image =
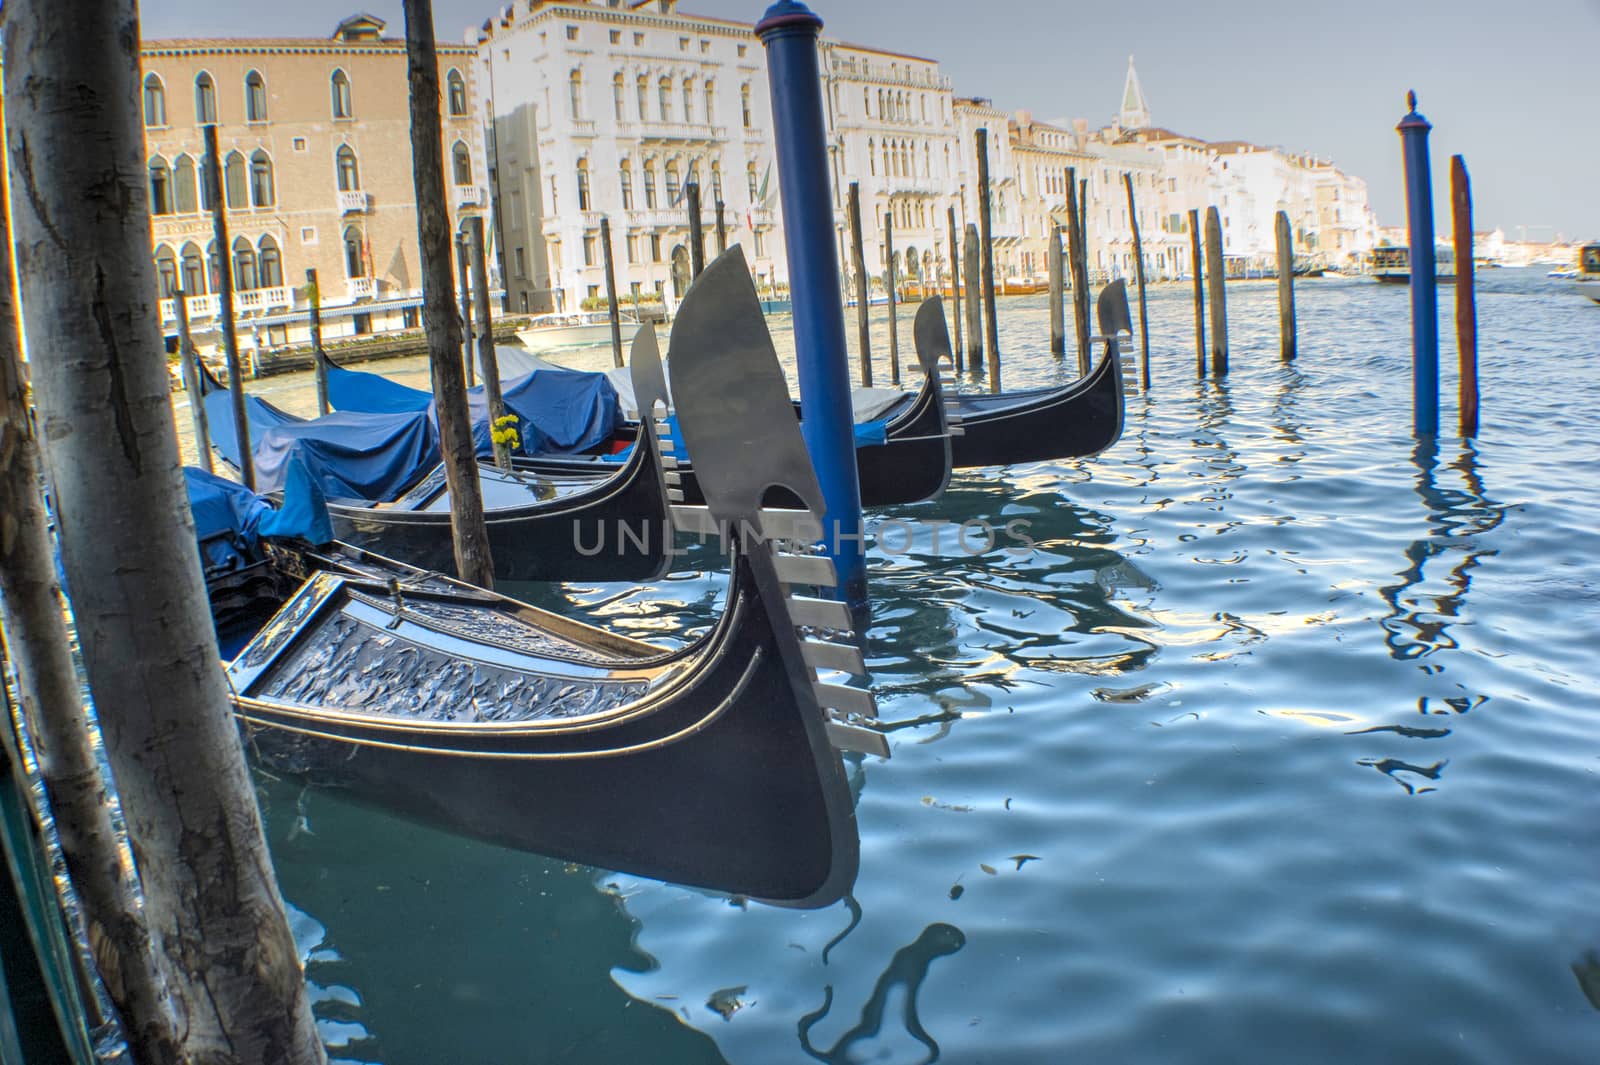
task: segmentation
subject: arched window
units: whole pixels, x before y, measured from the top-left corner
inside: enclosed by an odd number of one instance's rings
[[[341,70],[336,70],[331,77],[331,103],[332,117],[339,119],[353,117],[353,110],[350,78]]]
[[[451,69],[447,76],[447,103],[449,114],[453,116],[464,116],[468,114],[465,80],[459,70]]]
[[[613,87],[614,109],[615,119],[622,122],[625,118],[624,112],[625,106],[625,83],[623,74],[619,71],[614,76],[612,80]]]
[[[175,212],[182,214],[194,213],[197,209],[196,169],[193,159],[186,154],[178,156],[173,165],[173,203]]]
[[[619,179],[622,208],[626,210],[633,210],[633,195],[631,169],[627,160],[622,161],[619,172]]]
[[[665,189],[668,207],[675,206],[679,200],[680,188],[680,179],[678,163],[675,159],[665,163]]]
[[[207,292],[205,265],[199,247],[191,242],[183,247],[181,259],[181,273],[182,285],[186,295],[200,295]]]
[[[144,124],[148,127],[159,127],[167,125],[164,87],[162,80],[152,72],[143,81],[143,98]]]
[[[341,144],[336,153],[336,163],[337,183],[339,191],[355,191],[360,189],[359,167],[356,152],[347,144]]]
[[[258,271],[261,288],[278,288],[284,285],[280,250],[276,241],[271,235],[263,235],[259,243],[258,254]]]
[[[658,101],[659,117],[662,122],[672,122],[672,84],[669,77],[661,77],[658,83]]]
[[[882,159],[884,172],[885,176],[892,176],[891,161],[891,155],[889,142],[886,138],[882,145]]]
[[[569,77],[569,88],[571,117],[575,120],[583,119],[582,96],[583,82],[581,70],[573,69]]]
[[[588,160],[584,159],[577,162],[577,182],[578,204],[580,211],[586,211],[591,210],[590,195],[590,186]]]
[[[871,91],[867,88],[863,86],[863,109],[865,117],[871,117]]]
[[[234,287],[236,291],[249,291],[260,287],[257,269],[257,263],[255,251],[247,238],[240,236],[234,240],[232,264]]]
[[[685,123],[693,123],[695,98],[694,88],[692,79],[685,78],[682,83],[683,110]]]
[[[704,83],[703,88],[705,121],[709,124],[716,122],[715,95],[715,84],[714,79],[707,79]]]
[[[740,89],[742,120],[743,127],[747,129],[752,127],[751,98],[751,85],[747,82],[742,84]]]
[[[252,154],[250,168],[250,189],[252,205],[256,207],[271,207],[275,202],[272,164],[270,158],[264,150],[259,149]]]
[[[220,255],[217,242],[213,239],[207,244],[207,262],[209,282],[209,292],[216,293],[221,289],[221,276],[223,259]]]
[[[173,297],[178,285],[178,273],[176,256],[170,248],[160,244],[154,257],[154,263],[156,268],[160,298],[165,299]]]
[[[711,178],[712,204],[723,202],[722,174],[720,162],[714,161],[711,166]]]
[[[656,173],[653,162],[647,161],[644,165],[643,174],[645,203],[646,209],[654,209],[657,204]]]
[[[869,138],[867,150],[869,165],[869,174],[875,176],[877,172],[877,166],[875,148],[873,139]]]
[[[931,177],[931,150],[929,142],[924,142],[923,149],[923,177]]]
[[[197,124],[211,124],[217,121],[216,101],[214,81],[209,73],[202,71],[195,79],[195,108]]]
[[[249,206],[248,181],[246,162],[242,154],[235,151],[229,153],[224,162],[225,205],[231,209],[242,209]]]
[[[172,213],[173,209],[171,179],[167,163],[160,156],[151,157],[148,166],[149,190],[152,215],[167,215]]]
[[[458,186],[466,186],[472,183],[472,171],[470,157],[467,147],[462,141],[456,141],[452,149],[452,164],[454,184]]]
[[[758,187],[757,167],[755,161],[750,161],[747,166],[747,183],[750,205],[754,207],[758,198]]]
[[[343,242],[346,271],[349,278],[362,278],[366,275],[363,251],[363,239],[361,230],[355,226],[349,226],[343,232]]]
[[[639,120],[645,122],[648,118],[648,78],[644,75],[639,75],[636,81],[636,102]]]
[[[267,120],[267,93],[264,78],[258,71],[252,70],[246,74],[245,85],[246,119],[251,122],[263,122]]]

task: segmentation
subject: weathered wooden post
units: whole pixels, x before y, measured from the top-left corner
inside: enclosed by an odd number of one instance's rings
[[[496,436],[495,429],[506,415],[494,341],[487,268],[484,225],[482,216],[473,216],[465,220],[479,329],[478,342],[478,361],[481,366],[495,462],[502,470],[510,470],[512,465],[509,445],[504,442],[504,434]]]
[[[1428,136],[1431,126],[1416,110],[1416,93],[1410,90],[1407,95],[1408,112],[1396,127],[1401,136],[1406,180],[1409,236],[1409,283],[1412,308],[1414,435],[1435,437],[1438,430],[1438,355],[1437,284]]]
[[[1477,328],[1475,304],[1475,271],[1473,257],[1472,207],[1469,176],[1462,155],[1454,155],[1451,171],[1453,236],[1457,276],[1455,300],[1459,366],[1459,415],[1460,437],[1467,438],[1477,435],[1479,407],[1477,364]]]
[[[859,182],[852,181],[849,187],[848,209],[852,238],[852,269],[855,277],[860,373],[861,387],[872,387],[873,381],[871,358],[870,313],[869,309],[870,293],[870,280],[865,266],[863,234],[860,209]]]
[[[1146,279],[1137,211],[1131,176],[1125,172],[1123,176],[1127,196],[1140,308],[1141,388],[1147,391],[1150,385],[1148,334],[1148,315],[1146,297]]]
[[[609,219],[603,216],[600,222],[600,239],[602,247],[608,310],[614,366],[620,368],[624,365],[619,309],[615,279],[613,249]],[[721,205],[719,200],[719,214]]]
[[[1058,358],[1063,358],[1065,353],[1063,293],[1063,268],[1060,237],[1061,231],[1060,226],[1052,224],[1045,239],[1045,255],[1047,266],[1049,310],[1050,352]]]
[[[980,241],[977,224],[968,222],[964,238],[963,255],[964,283],[966,291],[967,343],[968,373],[980,376],[984,371],[984,345],[982,327],[981,292]]]
[[[459,232],[455,241],[457,275],[459,279],[460,314],[462,326],[462,361],[466,386],[471,388],[474,383],[474,361],[473,354],[474,318],[469,246],[465,232]]]
[[[893,240],[893,212],[885,212],[883,236],[886,263],[885,284],[888,296],[888,320],[891,385],[898,387],[901,383],[898,353],[897,321],[898,291],[898,272]]]
[[[191,338],[187,309],[187,294],[180,288],[174,292],[174,304],[178,327],[180,371],[189,402],[198,461],[207,472],[215,472],[211,451],[207,411],[201,399],[200,377],[197,363],[198,355]],[[4,176],[0,173],[0,183]],[[9,285],[1,281],[0,285]]]
[[[202,166],[203,176],[211,206],[213,238],[218,250],[217,261],[218,273],[217,286],[219,324],[222,331],[236,438],[239,442],[239,469],[242,482],[253,490],[255,486],[253,451],[243,391],[243,377],[239,355],[234,315],[231,247],[225,211],[222,176],[222,162],[219,151],[216,125],[210,124],[204,127],[205,160]]]
[[[1291,362],[1297,354],[1297,331],[1295,317],[1293,286],[1293,239],[1289,220],[1286,212],[1279,210],[1276,215],[1275,226],[1281,361]]]
[[[689,218],[690,252],[691,256],[691,278],[698,278],[705,266],[705,245],[699,183],[691,180],[684,187],[684,195]]]
[[[963,315],[961,273],[961,253],[954,205],[947,208],[948,214],[949,263],[952,290],[951,315],[954,321],[954,345],[952,351],[952,373],[958,373],[962,364],[963,352]]]
[[[996,314],[991,194],[987,145],[987,128],[980,127],[975,132],[979,191],[983,276],[983,299],[986,333],[987,360],[990,392],[999,392],[1001,387]]]
[[[325,1059],[276,883],[222,670],[181,472],[150,250],[150,218],[139,95],[139,41],[135,0],[57,0],[51,4],[11,5],[4,14],[4,66],[8,161],[26,194],[12,198],[17,276],[29,344],[43,356],[32,362],[40,438],[47,443],[61,561],[70,587],[84,666],[143,889],[143,910],[103,913],[112,951],[144,949],[132,922],[143,920],[168,986],[113,988],[132,996],[128,1026],[150,1061],[323,1063]],[[38,494],[33,449],[19,444],[15,386],[7,386],[0,463],[23,477],[22,492]],[[49,557],[33,556],[28,603],[59,615]],[[77,678],[56,677],[61,684],[42,711],[79,726]],[[0,502],[0,550],[9,570],[23,499]],[[117,959],[101,948],[109,982],[155,978],[141,958]],[[79,762],[80,785],[103,803],[99,774]],[[40,632],[40,640],[54,643],[54,670],[66,666],[58,633]],[[6,320],[3,360],[14,365],[15,324]],[[5,638],[26,638],[13,624],[9,585]],[[105,830],[97,814],[95,824],[62,826],[68,832]],[[46,756],[82,757],[59,748]]]
[[[1088,177],[1079,179],[1079,190],[1080,248],[1085,261],[1085,272],[1087,273],[1088,218],[1089,214],[1088,187]],[[1089,304],[1087,290],[1083,296],[1086,308]]]
[[[1199,209],[1189,209],[1188,216],[1190,241],[1197,368],[1197,379],[1203,379],[1206,375],[1207,348],[1204,297],[1204,280]]]
[[[715,221],[717,237],[718,253],[721,254],[727,250],[727,232],[725,216],[725,202],[718,198],[715,204]]]
[[[450,498],[452,532],[457,574],[463,580],[489,589],[493,582],[493,565],[485,520],[463,368],[461,360],[461,323],[452,304],[450,220],[445,195],[439,105],[439,79],[431,0],[403,0],[406,32],[413,176],[424,293],[424,325],[428,338],[430,366],[443,461]]]
[[[309,327],[315,374],[319,414],[325,415],[330,412],[326,357],[323,346],[322,327],[320,308],[320,291],[316,269],[307,269],[305,273],[307,283],[306,288],[309,307]]]
[[[801,394],[805,412],[802,429],[826,502],[825,539],[836,570],[838,595],[864,624],[868,613],[860,497],[843,314],[839,302],[840,283],[818,53],[819,18],[797,0],[780,0],[769,7],[755,31],[766,49],[774,132],[791,287],[794,337]]]
[[[1206,255],[1211,307],[1211,371],[1214,376],[1225,376],[1228,372],[1228,349],[1225,292],[1225,265],[1220,218],[1215,206],[1207,208],[1206,225]]]
[[[1066,173],[1069,261],[1072,277],[1072,299],[1080,375],[1088,375],[1091,365],[1090,340],[1090,324],[1087,295],[1089,286],[1080,206],[1074,168],[1068,167]]]

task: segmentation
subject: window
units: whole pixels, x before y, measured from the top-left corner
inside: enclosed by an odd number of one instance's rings
[[[621,31],[617,30],[611,30],[609,33],[609,43],[615,45],[620,44],[621,36]]]
[[[646,76],[640,75],[636,82],[636,100],[639,120],[644,121],[648,119],[648,82]]]
[[[463,142],[457,140],[452,149],[452,165],[454,184],[458,186],[466,186],[472,184],[472,172],[469,151]]]
[[[665,188],[668,207],[674,206],[678,203],[680,191],[680,178],[677,161],[673,160],[668,162],[665,167]]]
[[[343,239],[346,272],[348,278],[363,278],[366,274],[363,251],[363,237],[360,229],[355,226],[349,226],[344,230]]]
[[[260,286],[264,288],[278,288],[284,285],[280,251],[274,238],[270,235],[264,235],[260,240],[258,252],[258,270]]]
[[[252,205],[256,207],[271,207],[274,202],[273,173],[270,158],[264,151],[259,149],[251,156],[250,173],[250,188]]]
[[[353,117],[351,85],[347,75],[341,70],[336,70],[331,77],[332,118],[343,119]]]
[[[636,236],[632,234],[628,234],[625,238],[625,249],[626,261],[629,263],[635,263],[637,256],[637,240]]]
[[[700,49],[702,54],[709,54],[711,50],[711,42],[705,38],[700,41]]]
[[[587,300],[592,301],[599,299],[599,285],[587,285]]]
[[[739,44],[737,47],[737,57],[742,58],[746,57],[747,46],[743,44]]]
[[[514,248],[513,262],[514,276],[519,279],[526,279],[526,267],[525,250],[521,246]]]
[[[715,99],[715,83],[713,79],[707,79],[703,85],[705,121],[709,124],[714,123],[716,118]]]
[[[645,34],[642,32],[635,32],[633,35],[633,42],[635,46],[642,46],[645,41]]]
[[[680,37],[678,42],[681,52],[686,52],[689,50],[690,38],[686,37]]]
[[[877,170],[876,161],[876,157],[874,149],[874,140],[869,138],[867,150],[869,165],[869,174],[875,177]]]
[[[619,172],[619,178],[622,209],[627,210],[633,210],[633,195],[631,170],[628,164],[625,160]]]
[[[309,245],[313,245],[318,243],[318,230],[314,227],[302,227],[300,231],[300,237],[302,244]]]
[[[178,270],[176,257],[169,247],[162,245],[158,249],[154,259],[158,280],[159,296],[163,299],[173,298],[178,285]]]
[[[252,70],[246,74],[245,85],[246,119],[250,122],[263,122],[267,120],[267,93],[264,78],[258,71]]]
[[[353,332],[357,335],[367,335],[372,333],[372,317],[370,312],[360,312],[352,315]]]
[[[743,127],[748,129],[752,126],[751,103],[751,85],[747,82],[742,84],[740,89],[742,120]]]
[[[722,182],[722,174],[719,162],[713,162],[711,169],[711,178],[712,200],[713,204],[721,203],[723,199]]]
[[[210,292],[217,293],[220,289],[223,260],[217,243],[214,239],[208,242],[206,253]]]
[[[614,114],[618,121],[624,120],[625,98],[624,75],[619,71],[613,78]]]
[[[205,267],[199,247],[191,242],[183,247],[181,259],[181,282],[186,295],[199,295],[207,292]]]
[[[644,167],[644,187],[645,205],[647,209],[654,209],[657,205],[656,182],[655,170],[652,163],[647,162]]]
[[[175,212],[184,214],[196,212],[198,203],[195,165],[193,159],[185,154],[178,157],[174,162],[172,170],[173,204]]]
[[[294,137],[292,140],[292,150],[299,153],[307,152],[308,148],[307,139],[304,137]]]
[[[662,122],[672,122],[672,87],[670,78],[662,77],[658,83],[658,99],[659,117]]]
[[[148,127],[161,127],[167,125],[164,87],[162,81],[156,74],[152,73],[144,79],[143,94],[144,124]]]
[[[242,236],[233,241],[233,277],[235,291],[250,291],[260,287],[257,269],[257,260],[255,250],[248,240]]]
[[[686,79],[682,82],[682,90],[684,114],[684,122],[693,124],[695,95],[692,79]]]
[[[457,69],[451,69],[447,76],[447,103],[449,114],[453,116],[464,116],[468,115],[465,79]]]
[[[148,166],[149,190],[152,214],[157,216],[171,214],[173,210],[171,180],[169,170],[166,161],[158,156],[151,159]]]
[[[596,237],[587,234],[582,238],[584,266],[591,266],[595,265],[596,244]]]
[[[339,191],[355,191],[360,189],[360,184],[358,160],[355,151],[347,144],[341,144],[336,153],[336,163],[337,183]]]
[[[753,161],[747,164],[747,188],[751,207],[757,206],[758,192],[757,164]]]
[[[583,83],[581,70],[574,69],[569,76],[569,89],[571,116],[575,121],[583,119],[582,96]]]
[[[650,233],[649,240],[651,261],[656,262],[662,262],[661,247],[661,236],[657,233]]]
[[[567,41],[574,41],[578,40],[579,34],[579,28],[574,25],[570,25],[564,28]]]
[[[641,293],[641,283],[638,281],[630,281],[630,294],[634,303],[638,304]]]
[[[577,183],[578,205],[580,211],[591,211],[589,170],[587,160],[580,160],[577,165]]]
[[[195,100],[196,122],[201,125],[216,123],[217,119],[216,102],[214,81],[209,73],[201,72],[195,79]]]
[[[765,246],[765,233],[758,229],[753,232],[754,248],[754,253],[757,258],[765,257],[766,253]]]

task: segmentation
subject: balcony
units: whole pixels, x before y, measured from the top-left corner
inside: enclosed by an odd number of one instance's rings
[[[339,208],[342,214],[355,213],[364,213],[369,210],[371,199],[370,194],[360,190],[339,190],[338,195]]]
[[[475,186],[457,186],[453,189],[458,208],[479,208],[483,206],[486,199],[483,188]]]
[[[347,291],[349,299],[353,301],[376,298],[379,293],[379,283],[375,278],[347,278]]]
[[[671,143],[688,142],[711,143],[726,139],[727,133],[726,127],[702,122],[685,123],[681,122],[644,121],[637,123],[633,133],[641,143]]]
[[[295,290],[289,286],[238,291],[234,295],[234,309],[236,316],[258,315],[274,310],[288,310],[293,308],[295,303]],[[193,322],[219,317],[221,299],[215,294],[186,297],[187,316]],[[160,299],[160,311],[164,322],[177,322],[176,301],[171,298]]]

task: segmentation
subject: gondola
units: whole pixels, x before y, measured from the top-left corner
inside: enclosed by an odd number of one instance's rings
[[[481,463],[479,472],[495,578],[500,580],[645,581],[657,578],[670,568],[672,542],[667,520],[668,499],[654,439],[645,436],[628,459],[581,478],[561,477],[516,468],[509,472]],[[381,502],[337,497],[340,493],[330,490],[328,507],[338,539],[427,569],[455,571],[448,494],[443,466],[434,466],[415,481],[403,473],[404,491]],[[229,395],[207,371],[201,378],[214,449],[236,466],[240,456]],[[254,396],[248,398],[253,442],[259,444],[265,422],[299,431],[318,423],[288,415]],[[407,418],[406,414],[366,415],[369,421]],[[336,466],[355,457],[343,452],[329,460]],[[341,413],[332,420],[362,419],[360,414]],[[424,411],[410,416],[415,420],[427,419]]]
[[[802,594],[834,580],[828,559],[787,551],[760,537],[730,537],[730,581],[724,613],[707,634],[674,652],[594,628],[347,545],[268,544],[263,561],[211,580],[220,627],[273,610],[226,666],[247,748],[261,764],[454,832],[585,864],[796,906],[826,906],[851,891],[858,863],[858,836],[839,749],[889,754],[884,735],[867,720],[875,712],[870,692],[821,681],[818,669],[865,673],[843,604]],[[770,419],[770,409],[788,399],[775,360],[752,359],[749,339],[765,329],[742,256],[734,249],[708,267],[681,307],[676,328],[732,338],[731,355],[708,350],[683,357],[679,372],[710,386],[678,404],[683,436],[711,459],[701,465],[711,521],[758,531],[777,523],[761,502],[766,486],[781,483],[806,509],[782,517],[820,523],[822,497],[797,427]],[[648,447],[656,427],[647,423],[640,434]]]

